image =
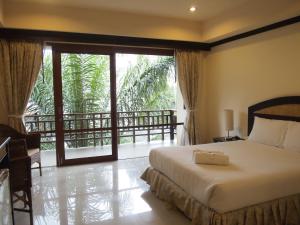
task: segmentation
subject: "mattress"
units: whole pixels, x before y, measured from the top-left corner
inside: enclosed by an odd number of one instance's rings
[[[175,183],[187,193],[204,205],[215,210],[216,212],[223,213],[291,195],[300,193],[300,154],[298,153],[249,141],[234,141],[232,142],[215,143],[196,146],[166,147],[152,149],[149,156],[151,166],[166,176]],[[195,164],[192,159],[193,151],[197,149],[208,151],[221,151],[228,155],[230,159],[230,165],[226,166],[207,165]]]

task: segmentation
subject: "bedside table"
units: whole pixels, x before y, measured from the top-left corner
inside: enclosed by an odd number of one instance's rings
[[[231,141],[244,140],[244,139],[237,136],[233,136],[235,137],[230,137],[229,139],[225,139],[225,137],[215,137],[213,138],[213,142],[226,142]]]

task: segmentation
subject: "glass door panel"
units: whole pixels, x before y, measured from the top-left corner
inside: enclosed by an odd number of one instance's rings
[[[65,154],[65,159],[93,157],[97,156],[112,155],[111,140],[111,106],[110,102],[111,98],[110,93],[110,55],[73,54],[65,53],[61,54],[62,62],[62,83],[63,105],[64,136]]]
[[[114,107],[115,103],[112,104],[114,92],[111,90],[114,89],[113,71],[111,66],[114,56],[110,54],[90,54],[67,52],[60,52],[58,48],[55,53],[58,58],[56,64],[56,92],[60,92],[56,98],[56,113],[58,122],[57,131],[58,141],[59,165],[67,165],[112,160],[118,158],[114,155],[117,147],[115,143],[117,143],[113,134],[116,131]]]
[[[129,54],[131,53],[118,53],[116,56],[117,105],[118,115],[118,153],[119,159],[122,159],[148,156],[150,149],[159,146],[169,146],[174,144],[174,129],[171,123],[174,118],[176,103],[176,85],[175,76],[174,57],[169,55]]]

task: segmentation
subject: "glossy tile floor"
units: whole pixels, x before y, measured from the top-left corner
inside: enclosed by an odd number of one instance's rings
[[[175,209],[169,207],[163,202],[159,200],[149,191],[149,186],[139,178],[148,165],[148,157],[143,158],[130,159],[111,162],[58,168],[54,167],[43,168],[43,177],[39,177],[37,169],[33,173],[33,189],[34,225],[43,225],[47,224],[52,225],[94,225],[98,224],[109,225],[155,225],[191,225],[191,221]],[[16,225],[25,225],[29,224],[29,217],[27,213],[18,212],[16,216]]]
[[[156,147],[167,146],[172,146],[176,144],[176,139],[172,141],[168,140],[162,140],[147,142],[143,142],[124,144],[118,144],[118,155],[119,159],[124,159],[142,157],[148,156],[151,149]],[[111,146],[100,146],[92,148],[84,148],[66,149],[66,159],[79,158],[89,157],[93,156],[110,155],[111,153]],[[52,166],[56,166],[56,150],[43,150],[41,153],[42,167]]]

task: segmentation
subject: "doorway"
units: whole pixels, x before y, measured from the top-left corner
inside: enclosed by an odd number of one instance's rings
[[[171,124],[176,116],[176,95],[175,60],[173,55],[167,55],[164,51],[160,56],[159,52],[142,53],[117,53],[116,56],[117,106],[118,128],[118,159],[124,159],[142,157],[147,157],[152,148],[175,145],[176,141],[175,135],[175,130]]]
[[[71,165],[115,160],[118,158],[117,153],[117,136],[116,107],[115,54],[104,49],[91,46],[57,44],[52,46],[53,61],[55,116],[57,162],[58,166]]]
[[[43,166],[59,166],[98,162],[113,160],[148,156],[149,149],[159,146],[168,146],[176,143],[176,114],[175,101],[177,97],[173,51],[169,50],[113,46],[69,44],[60,44],[56,43],[44,49],[44,62],[30,101],[31,111],[25,117],[25,123],[28,132],[39,132],[41,136]]]

